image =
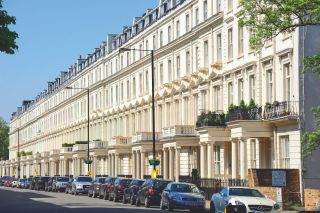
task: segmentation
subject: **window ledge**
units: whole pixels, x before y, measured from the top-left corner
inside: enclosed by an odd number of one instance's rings
[[[243,53],[237,57],[237,59],[241,59],[244,58],[244,54]]]

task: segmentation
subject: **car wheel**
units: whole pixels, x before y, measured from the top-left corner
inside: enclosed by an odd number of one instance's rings
[[[151,207],[150,206],[149,198],[147,196],[145,199],[145,207],[147,208]]]
[[[160,204],[160,208],[161,210],[165,210],[165,205],[164,207],[163,202],[161,198]]]
[[[118,200],[116,194],[112,194],[115,196],[113,196],[113,200],[114,202],[118,202]]]
[[[128,203],[126,201],[125,195],[123,195],[122,202],[124,204]]]
[[[133,195],[131,196],[130,197],[130,204],[133,205],[135,204],[135,200]]]
[[[210,202],[210,213],[215,213],[216,211],[215,207],[213,202]]]
[[[137,207],[140,206],[140,201],[138,197],[137,196],[135,204]]]
[[[170,201],[168,201],[167,206],[168,211],[173,211],[173,209],[170,203]]]
[[[89,191],[88,192],[88,197],[91,197],[91,195]]]
[[[102,199],[103,197],[99,191],[99,196],[98,194],[99,199]]]

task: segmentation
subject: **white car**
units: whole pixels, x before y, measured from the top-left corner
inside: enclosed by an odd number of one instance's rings
[[[274,201],[268,198],[256,189],[245,187],[225,187],[218,193],[213,194],[211,198],[210,205],[210,212],[213,213],[219,212],[223,213],[225,208],[229,205],[236,206],[245,206],[247,212],[279,212],[279,205]]]

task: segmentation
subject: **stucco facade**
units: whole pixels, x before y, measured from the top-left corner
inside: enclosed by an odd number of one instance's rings
[[[87,140],[87,94],[85,90],[66,90],[66,86],[88,88],[90,92],[89,102],[90,120],[90,157],[93,162],[91,169],[94,175],[131,175],[142,179],[144,175],[149,175],[152,168],[147,162],[152,156],[151,66],[150,53],[137,51],[119,52],[120,47],[136,49],[153,49],[155,58],[156,136],[156,156],[160,159],[159,174],[165,178],[179,180],[179,176],[190,176],[193,169],[197,169],[202,178],[221,178],[246,179],[248,168],[296,168],[301,170],[300,140],[301,134],[301,103],[299,45],[300,33],[296,31],[290,34],[282,34],[267,42],[259,55],[249,48],[250,31],[240,28],[237,23],[238,1],[189,0],[181,1],[167,1],[159,2],[159,7],[148,11],[141,17],[134,18],[132,25],[123,28],[123,33],[116,35],[109,35],[107,40],[85,58],[81,58],[66,71],[61,73],[34,101],[25,101],[12,117],[10,136],[10,159],[0,164],[2,174],[17,175],[17,127],[20,133],[20,151],[31,152],[33,154],[20,157],[21,167],[21,175],[74,175],[86,174],[87,166],[84,162],[87,156],[87,144],[76,144],[70,147],[62,147],[65,143],[70,144]],[[209,111],[215,112],[220,115],[228,113],[226,125],[196,125],[198,116]],[[229,105],[240,105],[242,99],[247,105],[251,99],[258,105],[250,111],[248,118],[238,111],[231,113]]]

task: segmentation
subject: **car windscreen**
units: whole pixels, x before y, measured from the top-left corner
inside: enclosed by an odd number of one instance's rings
[[[45,181],[49,180],[50,177],[42,177],[41,180]]]
[[[101,183],[105,183],[105,178],[99,178],[99,180],[98,178],[96,182]]]
[[[141,186],[144,182],[145,181],[139,180],[133,180],[131,183],[131,185]]]
[[[117,178],[108,178],[107,181],[108,184],[113,184]]]
[[[78,177],[77,180],[77,182],[91,182],[92,180],[92,178],[90,177]]]
[[[156,180],[155,179],[154,186],[157,190],[163,190],[170,182],[171,181]]]
[[[172,184],[171,187],[171,191],[173,192],[190,193],[200,193],[199,189],[194,185],[186,184]]]
[[[57,180],[59,182],[68,182],[69,180],[69,178],[67,177],[58,177]]]
[[[264,197],[259,191],[255,189],[241,188],[230,188],[229,191],[229,195],[232,196],[240,196],[257,197]]]
[[[128,185],[129,187],[129,183],[130,184],[132,180],[130,179],[122,179],[124,180],[120,180],[119,185],[122,185],[127,187]]]

